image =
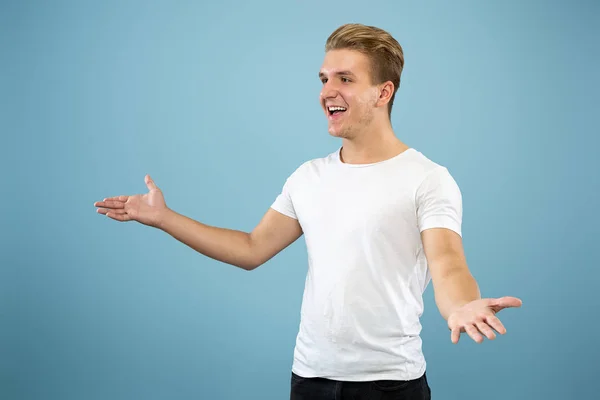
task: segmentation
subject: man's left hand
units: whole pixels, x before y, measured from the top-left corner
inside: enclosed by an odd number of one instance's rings
[[[519,307],[523,304],[520,299],[513,297],[502,297],[500,298],[493,298],[479,299],[466,304],[455,311],[448,317],[448,326],[451,331],[451,339],[453,343],[458,343],[461,332],[466,332],[475,342],[480,343],[484,341],[484,336],[491,340],[495,339],[496,335],[493,330],[501,334],[506,334],[506,329],[496,315],[501,309],[512,307]]]

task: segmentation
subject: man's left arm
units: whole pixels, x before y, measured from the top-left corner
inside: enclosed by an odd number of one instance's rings
[[[506,329],[495,314],[506,307],[520,307],[522,303],[520,299],[513,297],[505,297],[493,299],[482,299],[478,285],[468,268],[464,252],[461,236],[453,230],[446,228],[430,228],[422,231],[421,236],[424,250],[428,263],[433,282],[436,304],[442,316],[447,320],[452,342],[457,344],[461,332],[466,332],[475,342],[480,343],[484,340],[484,336],[492,341],[496,336],[494,330],[501,334],[506,333]]]

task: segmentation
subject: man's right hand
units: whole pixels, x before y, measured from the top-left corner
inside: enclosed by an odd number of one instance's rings
[[[210,258],[248,270],[252,270],[267,261],[300,237],[303,233],[298,220],[287,216],[270,208],[256,227],[250,233],[207,225],[175,212],[167,207],[161,190],[155,185],[150,176],[146,175],[145,180],[149,193],[142,195],[109,197],[93,204],[98,208],[97,212],[118,221],[136,221],[163,230],[179,241]]]
[[[97,212],[115,220],[123,222],[128,221],[137,221],[143,224],[154,227],[159,227],[163,217],[168,210],[164,198],[162,191],[157,187],[149,175],[145,175],[145,180],[149,193],[142,195],[139,194],[130,196],[125,195],[107,198],[102,201],[94,203],[94,207],[98,207]]]

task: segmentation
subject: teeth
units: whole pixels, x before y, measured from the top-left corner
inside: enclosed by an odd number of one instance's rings
[[[330,112],[337,111],[344,111],[347,109],[343,107],[333,106],[332,107],[328,107],[328,109]]]

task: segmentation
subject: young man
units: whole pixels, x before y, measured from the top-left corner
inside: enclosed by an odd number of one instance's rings
[[[399,140],[392,130],[390,116],[404,63],[402,48],[393,37],[381,29],[357,24],[348,24],[338,28],[327,40],[325,57],[319,76],[323,84],[320,98],[331,135],[343,139],[340,148],[327,156],[305,162],[288,177],[281,192],[256,228],[250,233],[209,226],[180,215],[167,207],[162,193],[149,176],[144,177],[149,191],[146,195],[112,197],[96,203],[98,212],[118,221],[135,221],[161,229],[205,256],[249,270],[256,268],[304,235],[308,251],[309,266],[302,306],[300,330],[297,337],[292,370],[291,399],[430,399],[420,336],[420,317],[423,311],[423,291],[432,279],[436,303],[451,332],[451,341],[456,344],[462,331],[477,342],[495,338],[495,332],[505,334],[505,329],[495,314],[503,308],[520,306],[522,301],[513,297],[481,299],[478,287],[466,264],[461,238],[462,206],[461,192],[448,170]]]

